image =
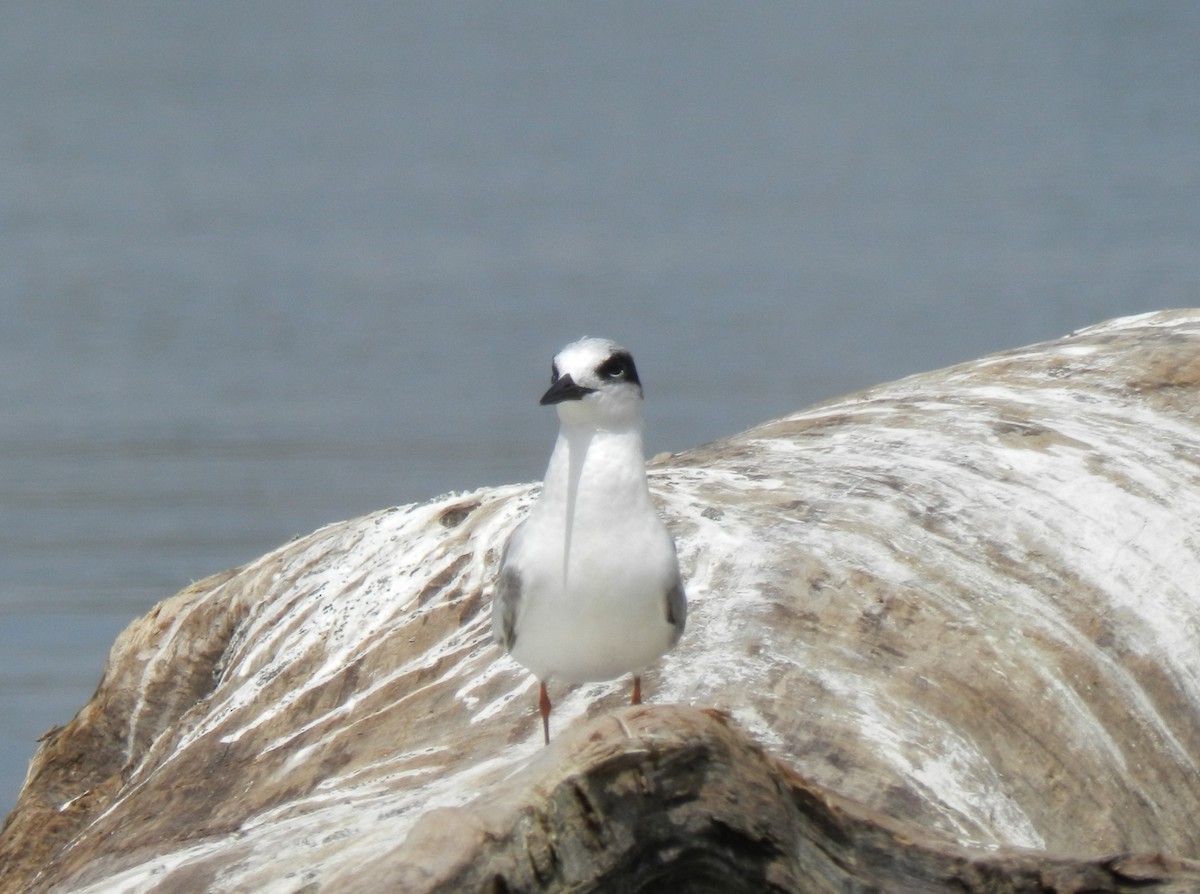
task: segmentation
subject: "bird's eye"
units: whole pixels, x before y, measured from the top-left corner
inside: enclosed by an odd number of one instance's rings
[[[599,367],[598,372],[603,376],[610,379],[618,379],[624,377],[627,372],[627,366],[623,357],[615,356],[610,358],[603,364]]]
[[[560,374],[556,365],[552,364],[551,384],[554,384],[560,378]]]

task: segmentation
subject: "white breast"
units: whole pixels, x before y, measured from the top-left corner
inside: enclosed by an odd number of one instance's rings
[[[677,576],[673,544],[664,526],[652,509],[599,536],[582,536],[576,531],[565,564],[562,533],[551,525],[532,524],[521,543],[535,547],[509,557],[521,576],[521,600],[517,616],[512,656],[542,679],[553,679],[573,683],[609,679],[645,668],[670,648],[675,630],[667,618],[666,597]]]

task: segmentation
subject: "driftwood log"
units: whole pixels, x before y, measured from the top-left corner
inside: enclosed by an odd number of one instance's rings
[[[542,749],[532,680],[489,642],[488,589],[505,536],[529,505],[533,486],[485,489],[335,524],[166,600],[118,637],[96,694],[70,723],[46,736],[0,838],[0,890],[17,892],[384,891],[1200,891],[1200,592],[1200,311],[1175,311],[1115,321],[1048,343],[878,387],[652,464],[652,486],[678,541],[691,601],[688,633],[646,681],[650,705],[624,709],[619,684],[556,692],[555,742]]]

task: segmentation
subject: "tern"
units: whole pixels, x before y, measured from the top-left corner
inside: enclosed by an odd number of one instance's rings
[[[567,345],[553,358],[551,384],[539,403],[556,407],[560,427],[539,499],[508,540],[502,555],[493,604],[493,638],[539,680],[539,706],[545,743],[550,743],[548,679],[571,684],[608,680],[632,673],[632,704],[641,704],[641,672],[677,643],[685,628],[687,604],[674,543],[652,502],[647,482],[643,446],[643,390],[631,354],[608,339],[585,338]]]

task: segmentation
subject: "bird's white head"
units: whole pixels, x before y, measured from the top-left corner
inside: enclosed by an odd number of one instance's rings
[[[553,359],[551,385],[539,402],[544,405],[555,405],[561,422],[566,425],[578,425],[611,430],[621,430],[641,426],[643,397],[642,388],[633,359],[628,351],[611,340],[598,338],[584,338],[565,346]]]

